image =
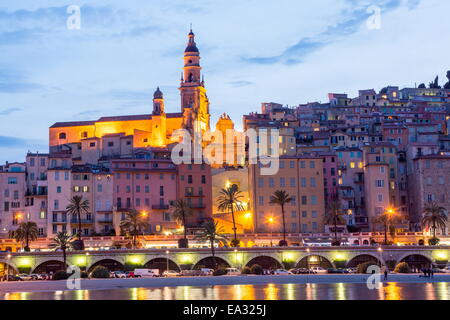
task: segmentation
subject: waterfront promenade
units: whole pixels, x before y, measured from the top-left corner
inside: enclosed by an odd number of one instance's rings
[[[271,275],[263,276],[250,275],[242,276],[197,277],[189,277],[124,279],[84,279],[80,280],[80,290],[108,290],[132,288],[150,288],[173,287],[187,286],[192,287],[205,287],[231,285],[256,285],[279,284],[308,284],[306,283],[321,284],[348,283],[361,284],[366,283],[370,274],[352,274],[344,275],[327,274],[323,275],[284,275],[275,276]],[[0,293],[17,292],[38,292],[65,291],[69,290],[65,280],[59,281],[38,281],[16,282],[4,282],[0,283]],[[419,276],[419,274],[389,274],[387,282],[392,283],[435,283],[450,282],[450,274],[437,274],[432,278],[424,278]],[[382,274],[380,279],[383,280]]]

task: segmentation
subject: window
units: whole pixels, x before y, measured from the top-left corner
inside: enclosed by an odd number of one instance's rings
[[[68,181],[69,179],[70,174],[69,171],[65,171],[64,174],[64,180]]]
[[[61,186],[57,186],[56,191],[57,193],[61,193],[62,191],[62,190]]]
[[[295,162],[294,161],[290,161],[290,168],[295,168]]]
[[[59,202],[56,198],[54,201],[54,209],[57,210],[59,209]]]
[[[316,187],[316,179],[314,178],[310,178],[310,186],[312,187]]]
[[[114,147],[114,142],[110,142],[112,141],[108,142],[108,147]]]
[[[59,171],[55,171],[54,175],[55,179],[55,181],[59,181],[60,176]]]
[[[312,218],[317,218],[318,214],[317,216],[317,211],[311,211],[311,214]]]
[[[103,191],[103,187],[102,184],[98,184],[97,187],[97,192],[102,192]]]
[[[291,216],[292,218],[296,218],[297,216],[297,212],[295,211],[291,211]]]
[[[201,179],[201,183],[204,184],[206,184],[206,176],[204,175],[202,175]]]
[[[311,204],[313,205],[317,205],[317,196],[313,195],[312,197],[311,195]]]
[[[282,177],[280,179],[280,187],[283,187],[281,188],[285,187],[285,179],[286,178]]]
[[[18,182],[17,178],[15,177],[8,177],[8,184],[17,184]]]
[[[307,185],[306,178],[302,177],[301,180],[301,187],[307,187]]]
[[[59,139],[62,140],[66,139],[66,133],[62,132],[63,133],[59,133]]]
[[[192,175],[188,175],[188,184],[192,184],[193,183],[193,179]]]
[[[296,187],[296,178],[292,178],[291,176],[290,181],[290,187]]]
[[[384,180],[376,180],[375,185],[376,187],[380,188],[384,187]]]
[[[269,178],[269,187],[272,188],[274,187],[275,183],[274,182],[274,178]]]
[[[259,196],[258,199],[258,204],[262,206],[263,204],[264,206],[264,197],[263,196]]]
[[[383,194],[379,194],[377,195],[378,201],[379,202],[383,202]]]
[[[310,168],[313,168],[311,169],[315,168],[315,162],[314,161],[310,161]]]
[[[30,167],[34,167],[35,165],[35,158],[30,158]]]
[[[304,161],[300,161],[300,168],[306,168],[306,162]]]
[[[89,187],[87,186],[83,186],[83,192],[89,192]]]
[[[307,211],[302,211],[302,217],[305,218],[307,217]]]
[[[301,197],[302,201],[302,205],[307,205],[307,196],[303,196]]]

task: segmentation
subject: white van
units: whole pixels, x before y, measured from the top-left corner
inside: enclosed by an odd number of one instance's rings
[[[160,276],[159,269],[135,269],[134,271],[134,275],[138,277],[156,277]]]
[[[201,269],[202,275],[207,276],[212,276],[214,271],[213,269],[207,268],[203,268]]]
[[[237,275],[241,275],[241,272],[236,268],[226,268],[227,275],[231,275],[233,276]]]

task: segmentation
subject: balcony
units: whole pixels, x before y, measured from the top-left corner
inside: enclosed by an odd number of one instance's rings
[[[162,204],[158,204],[156,205],[152,205],[152,209],[157,210],[167,210],[169,209],[169,205]]]
[[[84,224],[92,224],[93,222],[93,220],[91,219],[82,219],[80,220],[83,225]],[[78,224],[80,222],[78,222],[79,220],[77,219],[72,219],[71,218],[70,223],[74,224]]]
[[[201,194],[199,193],[200,194],[189,193],[185,193],[185,197],[205,197],[205,196],[202,192]]]
[[[113,223],[113,221],[112,217],[110,218],[101,218],[97,219],[97,222],[100,223]]]

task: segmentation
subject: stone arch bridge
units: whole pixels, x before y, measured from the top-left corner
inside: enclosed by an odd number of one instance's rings
[[[247,248],[220,248],[215,250],[216,258],[213,262],[224,266],[241,268],[255,264],[259,264],[265,268],[277,268],[288,265],[292,267],[302,267],[314,265],[319,265],[325,267],[354,267],[360,263],[370,261],[383,264],[390,263],[398,263],[402,261],[424,266],[434,264],[442,266],[446,265],[450,257],[450,247],[410,246],[358,247],[283,247],[263,248],[259,247]],[[168,251],[161,249],[154,249],[150,250],[119,250],[97,251],[71,251],[67,253],[67,263],[88,271],[101,264],[111,270],[132,270],[136,268],[157,268],[164,270],[168,267],[175,270],[188,269],[197,269],[203,267],[211,267],[213,261],[210,249],[172,249]],[[6,253],[0,252],[0,266],[3,266],[3,272],[7,265],[11,272],[19,272],[42,273],[62,269],[63,256],[61,252]]]

